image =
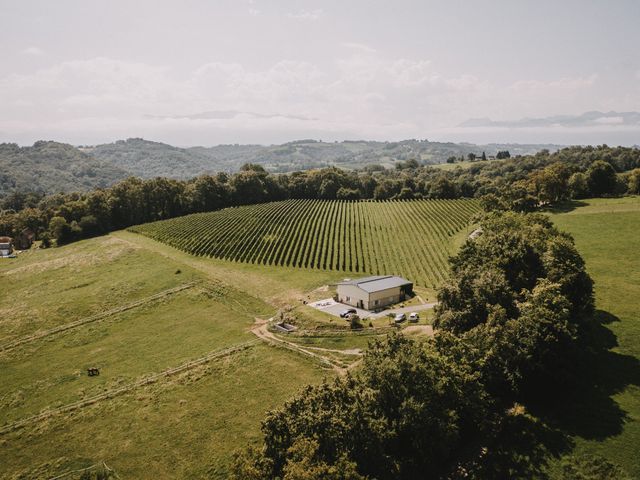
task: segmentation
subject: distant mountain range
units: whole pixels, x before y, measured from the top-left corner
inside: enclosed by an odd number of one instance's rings
[[[129,176],[148,178],[159,176],[181,179],[188,179],[205,173],[224,172],[237,172],[244,163],[258,163],[269,171],[279,173],[332,166],[348,169],[358,169],[374,164],[393,169],[397,162],[415,159],[424,164],[444,163],[451,156],[466,156],[470,153],[492,155],[501,150],[509,150],[512,156],[531,154],[543,149],[555,150],[562,146],[555,145],[487,144],[429,142],[425,140],[407,140],[396,142],[380,142],[360,140],[329,143],[309,139],[290,142],[280,145],[220,145],[212,147],[196,147],[182,148],[138,138],[131,138],[104,145],[76,147],[52,141],[40,141],[29,147],[21,147],[15,144],[0,144],[0,196],[16,191],[32,190],[48,193],[90,190],[97,187],[105,187]]]
[[[615,126],[640,126],[640,112],[620,112],[610,111],[605,113],[597,111],[592,111],[577,115],[562,115],[539,118],[525,118],[518,120],[495,121],[488,118],[478,118],[470,119],[460,124],[459,127],[497,127],[518,128],[555,127],[559,126],[566,127],[592,127]]]
[[[190,178],[200,174],[220,171],[235,172],[245,163],[258,163],[271,172],[285,172],[335,166],[347,169],[357,169],[373,164],[379,164],[387,168],[393,168],[396,162],[415,159],[424,164],[444,163],[449,156],[465,156],[470,153],[492,155],[501,150],[509,150],[512,155],[522,155],[534,153],[542,149],[554,150],[562,146],[555,145],[494,144],[478,145],[467,143],[430,142],[426,140],[407,140],[396,142],[357,141],[325,142],[308,139],[270,146],[254,145],[220,145],[212,147],[197,147],[181,148],[137,138],[132,138],[108,144],[81,148],[84,152],[103,162],[113,165],[141,177],[167,176],[177,178]]]

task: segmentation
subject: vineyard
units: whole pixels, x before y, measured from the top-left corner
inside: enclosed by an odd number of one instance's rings
[[[142,234],[192,254],[239,262],[314,269],[333,270],[356,273],[404,275],[418,285],[433,286],[442,281],[447,269],[447,258],[452,252],[454,235],[467,228],[471,218],[479,209],[477,202],[470,200],[360,201],[296,200],[277,202],[230,208],[214,212],[196,214],[132,227],[131,231]]]

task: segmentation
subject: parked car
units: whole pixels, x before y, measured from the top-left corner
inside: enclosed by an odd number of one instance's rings
[[[396,323],[400,323],[405,321],[407,317],[406,316],[404,313],[399,313],[395,315],[394,322]]]
[[[414,323],[418,322],[420,318],[418,313],[414,312],[409,315],[409,321],[413,323]]]
[[[344,310],[344,311],[340,313],[340,317],[343,318],[348,319],[351,314],[355,314],[357,313],[356,309],[352,308],[350,309]]]

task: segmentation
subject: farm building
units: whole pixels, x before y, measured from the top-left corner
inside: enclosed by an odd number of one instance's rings
[[[370,310],[376,310],[385,306],[403,301],[407,296],[413,294],[413,283],[403,278],[396,276],[372,276],[359,279],[342,282],[337,285],[337,291],[338,301],[359,308]]]
[[[12,241],[13,240],[9,237],[2,236],[1,238],[0,236],[0,257],[7,257],[11,255],[13,251]]]

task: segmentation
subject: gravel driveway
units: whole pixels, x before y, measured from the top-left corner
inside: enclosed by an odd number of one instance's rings
[[[341,303],[336,302],[330,298],[307,304],[311,307],[329,314],[339,317],[340,313],[348,309],[355,308],[359,317],[362,318],[378,318],[383,317],[391,313],[393,314],[402,313],[409,314],[415,312],[421,312],[432,308],[438,303],[436,302],[422,304],[406,307],[390,308],[377,313],[375,313],[362,309],[357,308]]]

